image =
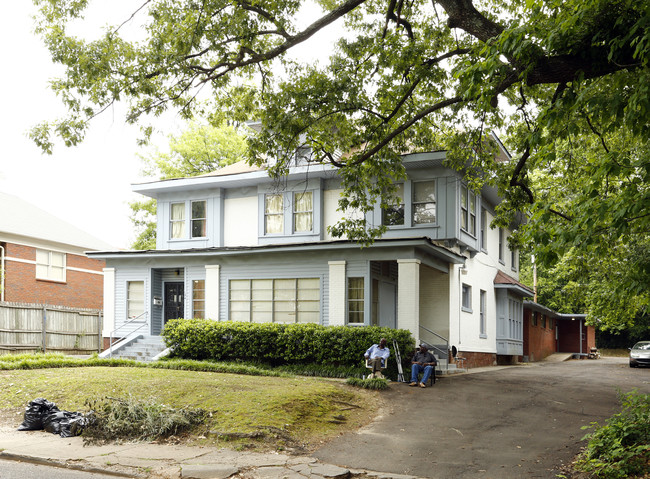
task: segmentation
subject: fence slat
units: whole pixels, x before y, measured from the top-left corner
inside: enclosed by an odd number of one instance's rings
[[[103,344],[102,331],[102,310],[77,309],[58,306],[0,302],[0,355],[5,352],[30,350],[37,351],[60,351],[70,354],[87,354],[95,351],[100,352]]]

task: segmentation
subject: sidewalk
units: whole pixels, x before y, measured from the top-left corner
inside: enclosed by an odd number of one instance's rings
[[[250,479],[275,478],[298,479],[310,478],[317,479],[356,478],[397,479],[417,479],[413,476],[348,469],[329,464],[324,464],[309,456],[293,456],[275,453],[260,453],[244,452],[208,447],[193,447],[144,443],[113,444],[98,446],[84,446],[81,437],[65,438],[42,431],[21,431],[5,426],[0,426],[0,460],[12,460],[57,466],[124,477],[167,479],[175,478],[190,479],[223,479],[233,477]]]

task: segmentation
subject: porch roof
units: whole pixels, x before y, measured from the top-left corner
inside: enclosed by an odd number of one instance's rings
[[[272,252],[290,252],[313,251],[342,250],[362,247],[358,243],[348,240],[333,240],[316,242],[228,247],[218,247],[166,250],[137,250],[88,252],[89,256],[104,259],[111,259],[141,257],[145,259],[180,256],[227,256],[247,254],[262,254]],[[377,239],[370,248],[413,247],[438,259],[453,264],[464,264],[467,258],[443,246],[435,243],[429,237],[420,237],[416,238],[390,239]]]
[[[533,296],[534,294],[533,290],[532,290],[526,286],[500,270],[498,270],[494,280],[494,285],[495,289],[506,289],[511,291],[522,296]]]

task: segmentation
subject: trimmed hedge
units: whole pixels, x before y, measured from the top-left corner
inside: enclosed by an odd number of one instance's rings
[[[294,324],[223,322],[201,319],[175,319],[167,322],[162,334],[168,347],[173,349],[172,356],[187,359],[221,361],[260,361],[274,366],[311,363],[347,367],[357,367],[363,363],[363,354],[373,344],[379,342],[380,338],[386,338],[392,354],[386,372],[389,377],[397,377],[397,371],[392,343],[393,339],[397,340],[401,353],[412,352],[416,344],[409,331],[372,326],[366,327],[333,326],[327,327],[315,324]],[[403,366],[408,366],[408,356],[404,362]]]

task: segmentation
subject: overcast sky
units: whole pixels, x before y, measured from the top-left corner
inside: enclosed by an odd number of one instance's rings
[[[33,31],[34,27],[31,17],[35,9],[30,0],[16,0],[3,3],[3,13],[0,20],[0,47],[2,51],[2,74],[0,78],[0,90],[3,96],[0,118],[0,190],[24,199],[118,248],[127,248],[134,238],[130,221],[128,203],[139,196],[131,192],[131,184],[140,181],[141,163],[136,154],[143,151],[135,145],[139,132],[137,126],[125,126],[123,115],[108,110],[95,121],[84,142],[79,146],[70,148],[58,144],[52,156],[43,154],[27,137],[28,130],[41,121],[55,119],[65,112],[56,96],[48,89],[48,80],[57,76],[57,68],[50,60],[49,54]],[[93,3],[94,14],[83,24],[92,32],[104,25],[121,23],[136,3],[131,0],[100,0]],[[322,49],[324,44],[322,36],[310,45],[305,45],[297,54],[313,56],[316,45]],[[178,132],[183,122],[172,116],[161,129],[165,129],[167,133]],[[167,144],[166,135],[161,134],[153,141],[163,149]]]

